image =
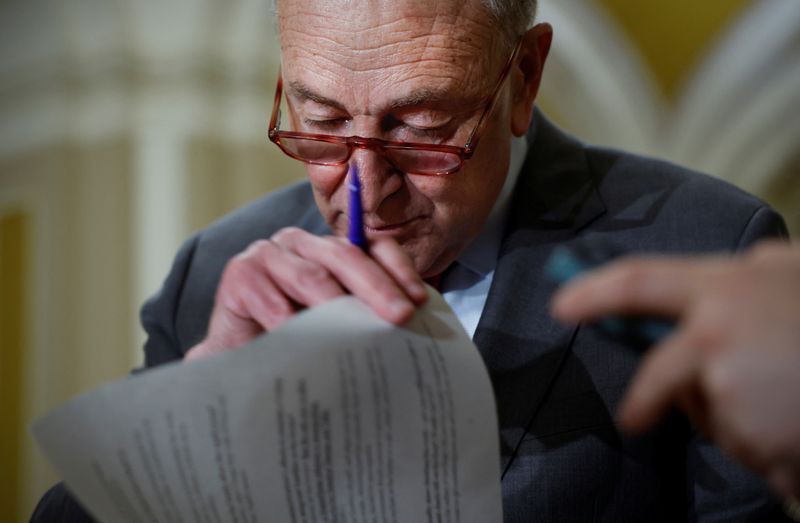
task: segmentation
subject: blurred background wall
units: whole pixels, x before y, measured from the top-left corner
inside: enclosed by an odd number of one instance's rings
[[[220,215],[268,191],[302,177],[301,166],[285,158],[265,137],[279,56],[268,0],[26,0],[1,0],[0,5],[0,344],[0,520],[26,520],[39,496],[56,479],[25,433],[28,422],[75,394],[125,374],[141,362],[142,333],[136,316],[141,302],[158,288],[183,237]],[[795,233],[800,232],[800,3],[796,0],[542,0],[539,18],[555,25],[556,37],[539,103],[559,124],[589,141],[662,157],[714,174],[761,196],[782,212]]]

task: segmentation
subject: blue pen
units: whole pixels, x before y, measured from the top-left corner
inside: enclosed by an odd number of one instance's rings
[[[358,169],[355,164],[351,164],[348,181],[349,197],[348,213],[349,223],[348,238],[351,243],[359,247],[363,250],[367,251],[367,240],[364,232],[362,212],[361,195],[361,187],[358,173]]]

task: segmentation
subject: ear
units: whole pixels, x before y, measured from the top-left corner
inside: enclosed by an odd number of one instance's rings
[[[533,107],[540,85],[545,62],[549,52],[553,36],[552,27],[545,22],[534,26],[525,33],[515,68],[512,72],[514,93],[511,110],[511,131],[516,136],[522,136],[528,131],[533,115]]]

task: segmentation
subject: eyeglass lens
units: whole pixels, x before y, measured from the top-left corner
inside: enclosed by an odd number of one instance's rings
[[[423,174],[442,174],[450,172],[460,166],[461,160],[458,154],[447,152],[418,149],[399,149],[382,146],[379,150],[394,167],[405,172]],[[330,142],[305,138],[300,138],[281,136],[280,145],[289,155],[306,162],[327,165],[334,165],[344,163],[350,157],[350,146],[344,143]]]

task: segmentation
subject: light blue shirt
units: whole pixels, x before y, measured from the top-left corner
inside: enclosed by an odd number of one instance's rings
[[[512,193],[524,162],[527,151],[527,143],[524,136],[512,138],[510,159],[508,173],[500,193],[481,231],[443,275],[440,286],[443,297],[454,311],[469,336],[473,337],[487,298],[493,277],[503,234],[510,209]]]

